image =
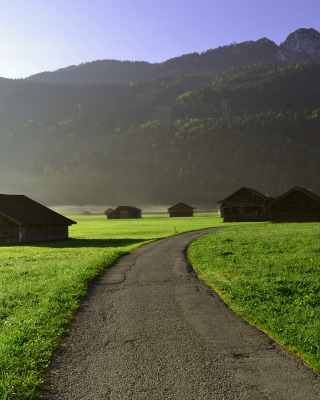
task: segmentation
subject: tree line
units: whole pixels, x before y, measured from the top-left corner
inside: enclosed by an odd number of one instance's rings
[[[6,80],[0,81],[0,142],[4,165],[22,168],[44,185],[52,185],[65,201],[72,203],[107,203],[170,204],[175,201],[183,201],[202,206],[210,206],[242,185],[250,186],[274,196],[297,184],[320,192],[320,179],[318,173],[320,162],[320,64],[305,64],[281,66],[270,62],[210,74],[160,78],[120,85],[110,84],[75,87],[48,85]]]

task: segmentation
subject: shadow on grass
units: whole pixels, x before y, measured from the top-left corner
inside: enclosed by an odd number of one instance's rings
[[[131,239],[126,238],[122,239],[73,239],[45,242],[27,243],[23,246],[37,247],[48,248],[81,248],[85,247],[92,248],[113,248],[126,247],[142,243],[149,241],[154,239],[139,239],[141,238]]]

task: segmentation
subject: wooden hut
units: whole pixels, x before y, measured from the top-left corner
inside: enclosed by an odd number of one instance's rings
[[[105,213],[108,219],[136,219],[141,218],[141,209],[131,206],[118,206],[117,208],[108,212],[108,209]]]
[[[114,209],[113,208],[109,208],[105,211],[104,212],[104,213],[106,216],[110,213],[114,211]]]
[[[83,212],[82,215],[86,216],[90,216],[93,214],[88,210],[87,210]]]
[[[218,202],[218,209],[224,222],[229,222],[262,221],[266,221],[268,216],[268,211],[267,206],[269,202],[269,198],[266,196],[251,188],[245,187],[244,186],[239,189],[224,199]]]
[[[68,226],[77,223],[69,219],[40,204],[33,200],[23,195],[14,195],[0,194],[0,244],[17,244],[22,243],[55,240],[68,238]]]
[[[194,209],[194,207],[187,205],[184,203],[179,203],[169,208],[168,209],[168,210],[170,217],[193,217]]]
[[[273,201],[270,205],[270,219],[274,222],[320,222],[320,197],[317,195],[301,187],[296,186],[291,189]]]

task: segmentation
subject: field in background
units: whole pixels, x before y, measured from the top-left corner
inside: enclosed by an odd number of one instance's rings
[[[189,246],[189,257],[200,277],[219,292],[226,303],[239,315],[254,325],[265,331],[278,342],[299,355],[318,371],[320,371],[320,223],[286,224],[254,223],[249,226],[238,225],[200,238]]]
[[[105,270],[121,255],[147,242],[175,234],[219,225],[221,220],[216,213],[210,217],[200,214],[193,218],[169,218],[165,215],[150,215],[138,220],[107,220],[105,216],[70,216],[79,223],[70,228],[70,240],[14,246],[0,246],[0,400],[12,399],[19,400],[39,398],[37,391],[44,380],[53,351],[57,348],[59,340],[72,318],[81,300],[87,292],[88,283]]]

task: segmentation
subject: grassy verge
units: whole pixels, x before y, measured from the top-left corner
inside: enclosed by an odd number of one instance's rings
[[[45,378],[52,353],[57,347],[62,334],[66,329],[87,290],[88,283],[105,270],[122,254],[149,241],[187,231],[211,227],[221,224],[218,215],[207,217],[199,215],[193,218],[174,218],[150,216],[140,220],[108,220],[103,216],[72,216],[79,223],[70,229],[71,240],[15,246],[0,246],[0,400],[36,399],[40,397],[38,390]]]
[[[200,238],[189,247],[189,257],[200,277],[219,292],[226,303],[236,311],[238,315],[267,332],[273,338],[290,350],[300,355],[315,369],[320,372],[320,223],[292,224],[255,223],[247,225],[232,226],[228,229]]]

